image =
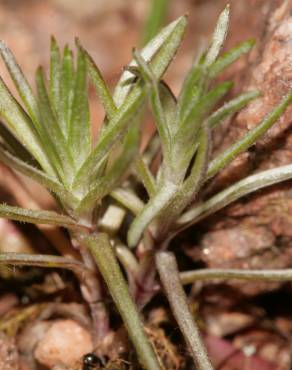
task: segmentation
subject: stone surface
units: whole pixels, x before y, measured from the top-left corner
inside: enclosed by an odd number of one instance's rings
[[[61,320],[54,323],[39,342],[35,350],[35,356],[39,363],[48,367],[51,367],[60,364],[60,365],[73,366],[78,362],[83,355],[93,350],[93,343],[90,334],[85,329],[75,322],[71,320]]]

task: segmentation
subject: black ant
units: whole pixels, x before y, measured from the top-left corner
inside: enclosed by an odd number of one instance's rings
[[[103,357],[102,358],[97,356],[93,353],[88,353],[83,356],[83,365],[82,370],[88,370],[99,369],[104,365],[107,360]]]

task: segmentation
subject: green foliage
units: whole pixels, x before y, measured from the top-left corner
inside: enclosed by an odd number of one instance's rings
[[[45,186],[57,199],[62,208],[62,214],[51,211],[33,210],[9,206],[4,204],[0,205],[0,216],[17,221],[53,225],[67,228],[73,241],[77,241],[92,254],[115,302],[137,351],[141,363],[147,369],[160,370],[160,365],[144,331],[140,316],[132,299],[116,258],[108,236],[96,233],[98,226],[103,222],[96,223],[96,213],[105,211],[104,198],[121,184],[138,152],[140,139],[139,134],[140,117],[139,112],[144,103],[147,90],[147,86],[142,79],[128,81],[128,71],[124,72],[112,96],[98,68],[88,53],[76,39],[77,57],[66,45],[61,55],[56,39],[51,38],[50,76],[48,83],[42,67],[36,70],[36,95],[30,86],[10,50],[1,41],[0,52],[21,99],[22,106],[8,89],[0,78],[0,116],[4,122],[0,127],[0,160],[8,166]],[[180,44],[186,24],[186,17],[181,17],[163,29],[143,50],[143,54],[155,72],[155,78],[159,80],[172,60]],[[3,254],[0,258],[0,264],[25,265],[71,269],[77,276],[81,285],[87,287],[87,299],[97,299],[99,294],[95,275],[89,272],[83,263],[53,256]],[[90,79],[104,107],[106,118],[95,145],[92,143],[89,107],[88,85]],[[120,200],[133,200],[133,211],[142,204],[132,192],[117,189],[114,193]],[[121,246],[119,254],[121,261],[126,254]]]
[[[55,39],[51,39],[51,55],[50,78],[47,85],[43,68],[38,68],[36,75],[37,95],[34,94],[10,50],[1,42],[0,47],[1,54],[18,91],[26,112],[11,94],[1,79],[0,82],[0,114],[12,135],[2,135],[1,157],[4,161],[17,170],[39,181],[58,197],[66,212],[82,216],[85,222],[90,223],[93,210],[100,205],[101,200],[120,182],[138,149],[139,141],[136,116],[144,100],[145,89],[143,81],[133,82],[125,86],[120,82],[116,88],[115,103],[100,72],[92,59],[77,40],[77,62],[75,64],[73,52],[66,45],[62,55]],[[186,22],[184,16],[168,26],[145,48],[145,52],[156,70],[156,78],[160,78],[171,61],[179,45]],[[97,94],[104,106],[107,118],[95,146],[92,146],[88,96],[88,74],[92,82]],[[114,145],[122,146],[117,163],[107,164]],[[20,155],[14,143],[19,143],[20,148],[29,152],[36,162],[27,164],[27,157]],[[12,137],[15,142],[8,141]],[[122,95],[121,99],[116,97]]]
[[[238,155],[254,144],[278,119],[292,101],[291,90],[282,100],[258,125],[216,157],[212,159],[212,130],[260,95],[256,90],[243,93],[229,101],[221,102],[234,86],[228,81],[218,83],[215,79],[222,71],[253,47],[254,40],[245,41],[227,52],[222,53],[229,22],[229,5],[220,15],[208,48],[200,54],[185,77],[179,96],[175,97],[170,88],[162,79],[164,74],[181,44],[187,21],[184,15],[161,30],[141,51],[133,50],[133,59],[125,69],[112,94],[95,62],[77,39],[75,53],[66,45],[61,52],[55,38],[51,39],[50,71],[48,80],[41,66],[36,70],[36,94],[32,89],[10,50],[0,41],[0,53],[18,92],[19,98],[14,97],[0,77],[0,116],[3,121],[0,125],[0,159],[5,165],[43,185],[53,194],[61,208],[61,212],[26,209],[0,204],[0,216],[18,221],[59,226],[68,229],[72,243],[90,252],[98,267],[136,348],[140,361],[146,369],[157,370],[161,367],[146,336],[138,313],[116,258],[120,260],[129,278],[131,287],[134,283],[143,285],[145,270],[150,277],[144,288],[151,296],[156,288],[154,278],[154,258],[138,259],[130,249],[136,247],[140,239],[146,251],[154,252],[154,247],[164,249],[173,237],[186,228],[243,196],[269,185],[292,178],[292,164],[252,175],[207,199],[201,196],[203,187]],[[194,326],[186,304],[179,306],[177,297],[184,297],[173,256],[160,254],[156,260],[163,284],[176,316],[199,368],[211,368],[198,334],[191,339]],[[80,252],[81,261],[55,256],[7,254],[0,256],[0,264],[26,265],[71,269],[88,292],[96,285],[96,277],[86,265],[87,258]],[[105,119],[94,146],[91,131],[88,88],[90,82],[104,107]],[[142,115],[148,95],[157,129],[143,154],[139,153]],[[159,0],[159,12],[150,17],[145,34],[146,40],[157,30],[166,11],[167,0]],[[236,271],[230,271],[230,275],[241,278],[288,279],[291,274],[261,273],[243,275]],[[135,216],[128,230],[128,246],[121,244],[119,230],[128,210]],[[209,276],[201,272],[181,275],[181,282],[187,282]],[[136,193],[137,179],[145,188],[148,198],[142,200]],[[119,217],[119,225],[110,229],[106,216]],[[168,277],[169,262],[172,266],[174,290],[169,286]],[[155,158],[159,169],[154,172],[151,164]],[[213,276],[224,276],[223,272],[213,271]],[[189,326],[181,319],[184,315],[189,319]],[[106,230],[111,236],[99,232]]]
[[[292,101],[292,92],[288,93],[276,108],[253,129],[223,152],[211,160],[212,137],[211,131],[225,119],[235,113],[251,101],[259,96],[258,91],[252,91],[242,94],[218,108],[218,104],[232,88],[232,83],[228,81],[216,84],[213,79],[225,68],[251,49],[254,44],[253,40],[247,41],[220,55],[227,32],[229,20],[229,7],[227,6],[219,18],[209,47],[202,54],[191,68],[185,79],[177,101],[167,85],[156,78],[152,66],[135,50],[134,56],[138,65],[138,72],[143,80],[149,85],[152,109],[161,143],[162,162],[155,178],[141,158],[139,162],[138,175],[144,184],[149,195],[149,200],[131,224],[128,234],[128,242],[131,247],[136,246],[146,228],[150,226],[151,233],[158,242],[163,242],[175,228],[175,224],[185,209],[196,200],[200,190],[207,181],[230,163],[235,157],[255,143],[278,119]]]

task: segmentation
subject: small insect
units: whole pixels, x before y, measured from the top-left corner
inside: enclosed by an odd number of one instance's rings
[[[97,356],[93,353],[88,353],[83,356],[83,366],[82,370],[91,370],[100,368],[103,364],[103,361]]]

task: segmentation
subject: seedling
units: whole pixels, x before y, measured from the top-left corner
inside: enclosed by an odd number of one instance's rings
[[[237,156],[256,142],[280,117],[291,102],[292,92],[288,93],[274,110],[253,129],[217,157],[212,159],[212,129],[260,95],[258,91],[249,91],[218,107],[219,103],[232,87],[230,82],[216,83],[216,76],[253,47],[255,41],[249,40],[222,54],[222,49],[227,32],[229,19],[229,7],[225,8],[219,18],[209,47],[201,53],[187,75],[177,99],[162,77],[180,45],[186,25],[186,17],[181,17],[166,27],[139,52],[134,50],[134,59],[125,70],[112,95],[94,61],[77,39],[77,64],[71,50],[66,46],[61,54],[56,41],[52,38],[50,74],[48,83],[41,67],[36,72],[37,94],[34,94],[12,53],[4,44],[0,42],[0,52],[18,91],[22,106],[0,78],[0,115],[5,123],[0,125],[0,160],[9,167],[39,182],[53,194],[59,204],[60,212],[25,209],[6,205],[0,205],[0,216],[19,221],[60,226],[68,230],[71,242],[78,252],[76,260],[58,256],[7,254],[0,255],[0,263],[5,264],[63,268],[71,269],[79,280],[82,293],[91,309],[96,338],[102,339],[108,330],[108,312],[102,301],[99,276],[92,264],[94,260],[122,317],[141,363],[146,369],[153,370],[162,368],[146,336],[137,307],[132,300],[132,295],[140,309],[157,291],[154,257],[156,252],[166,249],[169,243],[179,232],[244,195],[266,186],[292,178],[292,165],[262,172],[246,178],[208,199],[202,198],[202,188]],[[224,271],[198,271],[181,273],[179,277],[173,257],[167,254],[158,254],[156,261],[162,282],[187,342],[200,369],[211,369],[210,364],[199,336],[190,338],[190,328],[197,329],[190,317],[179,281],[187,283],[210,276],[225,277]],[[89,77],[103,105],[106,116],[95,145],[92,144],[87,85]],[[149,94],[158,133],[153,138],[143,154],[139,154],[141,111]],[[241,274],[237,271],[229,271],[230,276],[239,278],[290,279],[291,273],[268,271]],[[127,210],[136,215],[128,231],[128,246],[121,243],[119,230]],[[148,193],[148,199],[140,199],[135,192],[137,186],[132,174],[135,174]],[[160,149],[162,157],[158,170],[154,173],[149,165]],[[174,278],[167,281],[167,260]],[[123,266],[128,278],[128,285],[123,276],[117,258]],[[180,308],[175,300],[175,294],[183,300]],[[180,319],[181,314],[187,318],[190,326]],[[197,360],[198,353],[203,355]]]

